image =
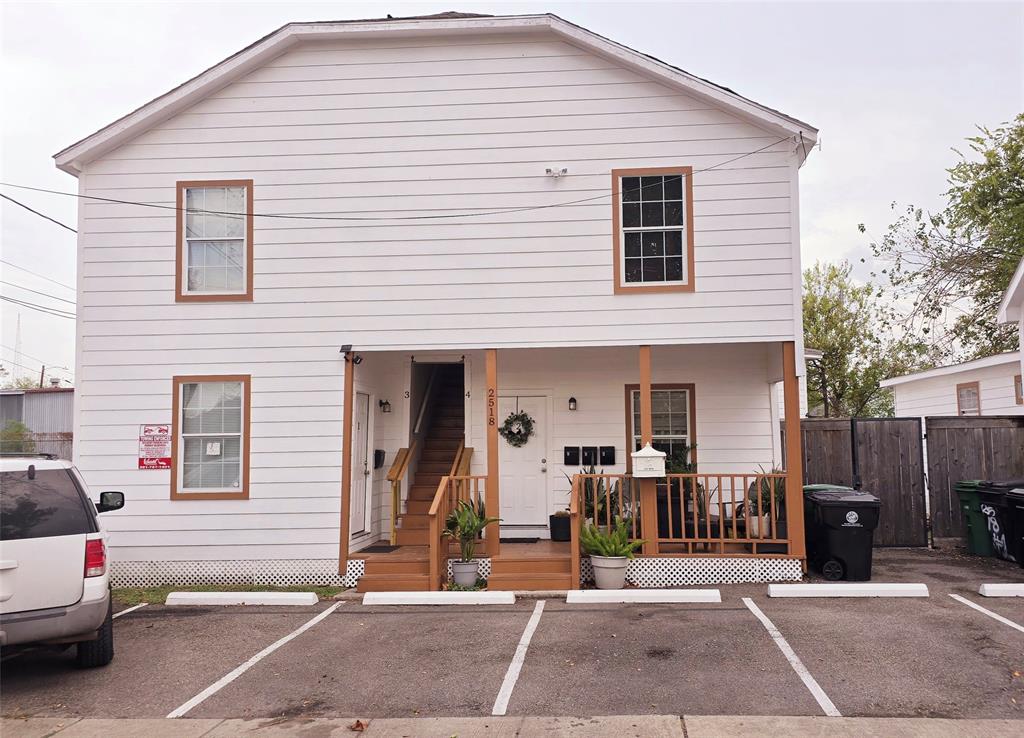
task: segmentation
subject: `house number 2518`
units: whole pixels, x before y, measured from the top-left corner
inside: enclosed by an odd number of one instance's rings
[[[496,408],[497,404],[496,399],[496,391],[489,387],[488,392],[487,406],[488,420],[488,425],[492,426],[496,425]]]

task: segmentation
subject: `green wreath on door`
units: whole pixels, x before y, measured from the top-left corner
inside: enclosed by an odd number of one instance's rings
[[[520,447],[526,444],[533,433],[534,426],[534,422],[531,416],[525,411],[511,412],[498,430],[499,434],[513,447]]]

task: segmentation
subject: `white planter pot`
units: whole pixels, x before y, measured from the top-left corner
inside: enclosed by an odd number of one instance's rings
[[[467,587],[471,587],[476,584],[478,577],[478,565],[476,561],[465,562],[459,561],[452,561],[453,580],[455,584]]]
[[[611,590],[622,589],[625,584],[626,572],[629,559],[625,557],[604,557],[591,555],[591,559],[595,580],[595,585],[597,589]]]

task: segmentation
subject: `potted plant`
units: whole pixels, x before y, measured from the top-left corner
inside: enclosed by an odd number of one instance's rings
[[[599,589],[620,589],[624,587],[628,561],[633,558],[636,550],[643,546],[645,540],[629,540],[629,531],[626,521],[616,516],[614,526],[610,529],[604,526],[594,525],[588,521],[581,527],[580,542],[582,550],[590,556],[595,578],[595,586]]]
[[[746,502],[737,509],[737,517],[745,517],[744,505],[749,512],[750,518],[748,534],[753,538],[771,537],[771,513],[774,502],[776,538],[785,538],[787,534],[785,507],[785,479],[778,477],[761,476],[748,486]],[[770,472],[766,472],[763,468],[759,467],[761,475],[770,474],[774,475],[783,474],[782,470],[773,467]],[[766,552],[770,552],[767,545],[758,548]]]
[[[561,510],[549,516],[549,522],[550,536],[552,541],[566,542],[571,540],[570,517],[569,510]]]
[[[478,566],[474,558],[476,542],[480,535],[487,526],[500,520],[500,518],[486,517],[483,500],[479,500],[475,503],[470,501],[460,501],[454,510],[448,516],[443,534],[445,537],[457,540],[460,548],[460,560],[452,562],[453,578],[455,584],[469,588],[476,584],[478,576]]]

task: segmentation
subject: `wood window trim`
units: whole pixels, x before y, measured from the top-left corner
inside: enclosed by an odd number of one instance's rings
[[[1014,385],[1015,403],[1018,405],[1024,405],[1024,375],[1018,373],[1014,378]]]
[[[693,173],[693,166],[676,166],[669,167],[633,168],[613,169],[611,175],[612,197],[612,226],[614,294],[695,292],[694,260],[693,191],[692,177]],[[687,267],[687,281],[683,284],[641,284],[634,286],[624,286],[621,262],[621,201],[619,191],[621,178],[627,176],[652,176],[678,174],[682,176],[684,184],[685,240],[685,255]]]
[[[652,392],[658,390],[688,390],[689,444],[691,448],[691,461],[696,465],[697,457],[696,441],[697,437],[695,383],[651,383]],[[632,469],[633,433],[632,392],[641,390],[641,385],[636,383],[625,385],[624,397],[625,401],[626,465],[626,473],[631,475]]]
[[[956,385],[957,416],[962,416],[962,410],[960,400],[960,396],[961,390],[974,388],[978,399],[977,410],[977,415],[980,416],[982,411],[981,402],[980,383],[977,381],[961,383]]]
[[[251,375],[177,375],[172,378],[172,415],[170,500],[240,500],[249,499],[250,445],[251,429]],[[179,490],[179,440],[182,384],[206,382],[240,382],[242,386],[242,404],[243,412],[241,458],[241,480],[240,489],[208,492],[187,492]]]
[[[253,222],[253,211],[254,180],[197,180],[176,182],[176,237],[175,302],[253,302],[254,251],[253,246],[254,227]],[[185,215],[185,189],[201,187],[241,187],[245,189],[246,207],[245,239],[246,243],[245,268],[245,277],[246,291],[242,293],[209,294],[203,293],[189,293],[184,290],[186,269],[184,229]]]

